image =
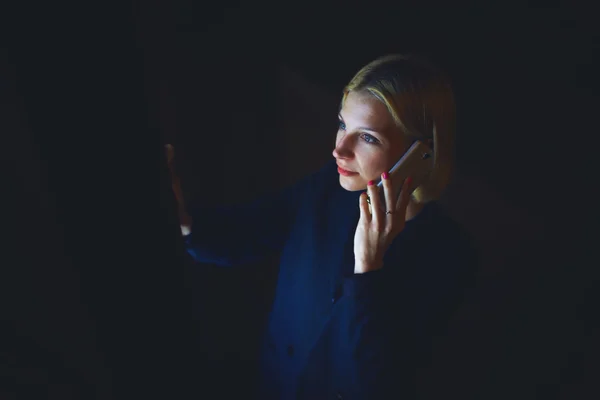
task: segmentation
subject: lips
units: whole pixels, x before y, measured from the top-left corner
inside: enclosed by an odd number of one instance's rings
[[[348,176],[357,175],[357,172],[352,171],[348,170],[347,170],[343,168],[338,165],[338,173],[339,173],[344,176]]]

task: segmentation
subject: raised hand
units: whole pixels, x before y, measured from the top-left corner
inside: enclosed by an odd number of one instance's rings
[[[401,192],[397,199],[395,195],[398,191],[393,185],[388,173],[384,172],[382,176],[383,185],[382,194],[374,182],[370,181],[367,187],[367,192],[362,193],[359,200],[360,216],[354,239],[355,273],[362,273],[380,269],[383,265],[384,255],[393,240],[405,227],[407,209],[410,199],[411,178],[406,179],[403,183]],[[379,199],[383,195],[384,199]],[[370,208],[368,199],[370,199]]]
[[[168,143],[165,147],[168,167],[170,172],[172,187],[177,202],[178,212],[182,235],[187,235],[191,233],[192,220],[186,211],[185,202],[179,178],[175,171],[174,164],[174,147]]]

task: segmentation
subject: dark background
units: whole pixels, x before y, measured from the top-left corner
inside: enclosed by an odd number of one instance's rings
[[[251,368],[274,277],[274,261],[230,271],[191,263],[183,253],[162,148],[166,140],[174,144],[187,198],[217,204],[243,201],[292,182],[330,159],[340,90],[361,66],[385,52],[413,52],[426,55],[446,69],[454,79],[458,108],[458,171],[442,202],[450,214],[468,228],[481,249],[484,262],[477,285],[452,322],[448,336],[436,339],[433,366],[418,375],[421,398],[451,397],[474,399],[579,399],[599,397],[597,326],[592,305],[598,289],[595,265],[579,248],[592,239],[582,227],[594,215],[587,194],[595,192],[595,181],[590,175],[597,130],[595,124],[598,33],[590,6],[552,2],[537,6],[498,1],[479,6],[371,2],[360,4],[210,4],[181,0],[112,5],[24,4],[3,10],[0,76],[3,169],[7,174],[2,221],[8,240],[3,248],[1,302],[0,399],[143,398],[150,396],[194,398],[216,390],[209,398],[226,398],[247,394],[252,380]]]

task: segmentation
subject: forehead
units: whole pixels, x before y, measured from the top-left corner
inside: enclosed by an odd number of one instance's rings
[[[367,128],[376,131],[386,131],[393,128],[395,124],[392,117],[383,103],[369,93],[361,92],[354,92],[352,91],[348,93],[341,109],[340,113],[347,125]]]

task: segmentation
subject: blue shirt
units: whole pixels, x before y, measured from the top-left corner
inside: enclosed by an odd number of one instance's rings
[[[396,238],[385,255],[383,269],[354,275],[353,239],[359,216],[359,192],[348,192],[340,186],[334,162],[283,191],[270,195],[245,205],[215,209],[189,208],[195,224],[186,240],[187,249],[195,260],[228,266],[254,262],[274,252],[281,254],[277,286],[261,353],[261,399],[373,399],[403,396],[410,399],[414,392],[416,367],[427,364],[429,348],[434,335],[440,334],[466,289],[472,284],[476,266],[476,255],[465,232],[441,211],[435,202],[427,204]]]

